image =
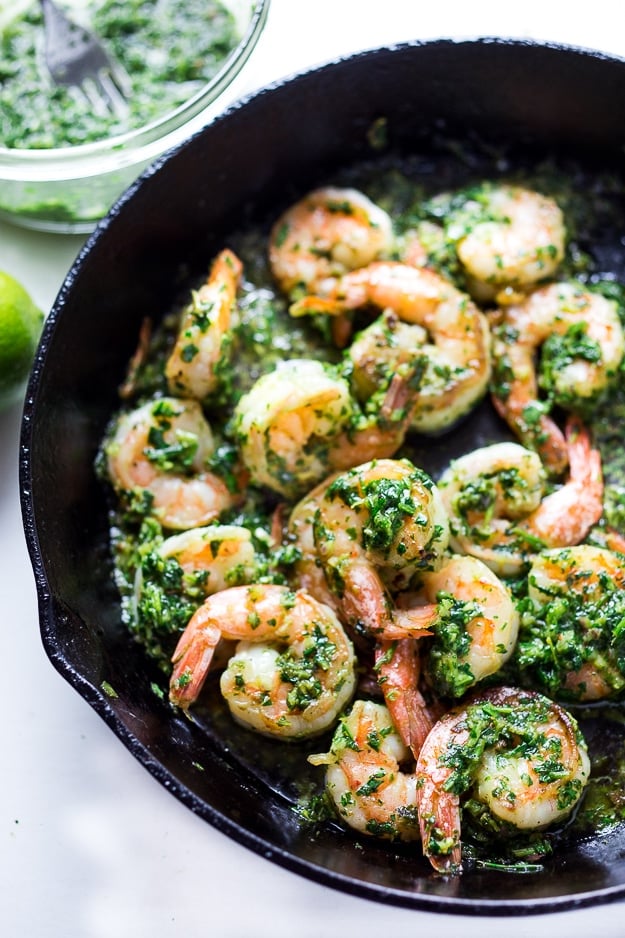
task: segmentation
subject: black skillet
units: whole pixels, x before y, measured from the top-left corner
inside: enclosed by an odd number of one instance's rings
[[[355,55],[274,85],[246,99],[146,172],[125,194],[90,239],[69,272],[48,319],[29,386],[23,421],[21,460],[21,493],[25,531],[36,578],[43,643],[52,663],[102,717],[134,755],[164,785],[200,817],[269,860],[326,885],[385,903],[436,911],[470,914],[513,914],[569,909],[625,896],[625,829],[566,845],[539,874],[513,875],[490,870],[470,870],[459,878],[438,878],[415,853],[352,837],[327,824],[311,829],[292,810],[305,780],[305,752],[283,757],[284,747],[245,735],[218,711],[212,720],[199,715],[197,725],[178,717],[150,689],[154,674],[141,649],[130,642],[121,624],[107,544],[106,501],[92,466],[107,420],[118,405],[117,389],[135,345],[141,317],[167,310],[185,280],[199,275],[231,229],[275,213],[293,198],[348,166],[393,151],[411,156],[433,187],[459,183],[477,172],[493,176],[551,158],[574,162],[590,185],[596,173],[623,174],[625,134],[625,62],[590,51],[499,39],[412,43]],[[456,451],[473,446],[501,432],[485,406],[455,433],[425,445],[423,459],[436,472]],[[622,226],[602,232],[601,265],[623,278]],[[450,144],[457,140],[471,142],[467,151]]]

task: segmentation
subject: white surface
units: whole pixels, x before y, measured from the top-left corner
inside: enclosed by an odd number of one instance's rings
[[[0,771],[0,934],[33,938],[114,938],[212,935],[216,938],[306,938],[352,934],[362,938],[384,935],[427,935],[431,929],[445,936],[460,930],[466,938],[489,938],[503,931],[511,938],[528,938],[548,931],[553,938],[586,938],[591,929],[604,938],[623,938],[622,904],[545,916],[514,919],[457,918],[386,907],[325,888],[287,872],[230,841],[195,816],[157,784],[78,695],[53,669],[40,646],[34,585],[21,528],[17,474],[19,410],[0,416],[0,624],[3,638],[2,715],[2,767]],[[411,38],[483,36],[510,36],[554,40],[625,55],[625,35],[613,21],[619,7],[610,0],[587,6],[527,2],[520,4],[449,0],[431,4],[406,0],[274,0],[267,31],[245,73],[248,88],[344,52]],[[0,222],[0,266],[22,280],[42,307],[48,310],[82,242],[81,238],[30,233]]]

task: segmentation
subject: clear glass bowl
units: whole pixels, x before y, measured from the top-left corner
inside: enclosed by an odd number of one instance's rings
[[[52,149],[21,149],[0,147],[0,217],[21,226],[44,231],[67,233],[89,233],[122,193],[155,158],[202,127],[220,110],[229,94],[234,98],[233,85],[257,44],[266,23],[270,0],[222,0],[223,5],[230,9],[235,18],[240,39],[215,76],[183,105],[142,127],[119,136],[113,136],[91,143]]]

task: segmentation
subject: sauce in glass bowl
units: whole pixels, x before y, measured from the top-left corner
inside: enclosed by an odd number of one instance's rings
[[[218,0],[95,0],[86,7],[68,7],[68,13],[98,35],[106,49],[124,68],[129,78],[128,113],[122,117],[111,114],[95,114],[87,99],[73,88],[53,85],[48,75],[42,58],[43,22],[39,6],[32,4],[8,23],[0,35],[0,120],[2,145],[7,148],[44,149],[85,144],[142,127],[183,104],[212,79],[239,41],[234,13]]]
[[[130,76],[129,114],[122,125],[116,118],[94,115],[81,99],[81,92],[53,87],[43,63],[43,25],[35,0],[12,0],[0,9],[0,217],[27,228],[63,233],[90,233],[124,191],[150,163],[200,129],[241,92],[240,74],[260,39],[268,16],[270,0],[77,0],[63,4],[72,19],[98,34],[111,54],[120,61]]]

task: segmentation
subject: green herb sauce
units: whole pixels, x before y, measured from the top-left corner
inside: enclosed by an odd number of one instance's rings
[[[537,872],[559,841],[587,836],[625,821],[624,719],[620,703],[583,709],[570,702],[588,739],[593,773],[575,817],[561,830],[528,834],[505,830],[471,794],[472,774],[486,745],[539,746],[529,723],[521,726],[514,712],[481,707],[470,710],[470,744],[449,753],[450,787],[463,798],[463,850],[466,860],[480,867],[520,872]],[[233,477],[238,445],[229,417],[239,398],[281,359],[305,357],[326,361],[351,381],[341,353],[329,342],[327,318],[293,319],[270,277],[266,257],[267,234],[277,212],[264,224],[231,234],[228,243],[243,261],[245,275],[238,302],[238,314],[218,366],[219,385],[203,405],[218,443],[209,468],[225,478]],[[469,190],[480,203],[479,159],[454,162],[455,179],[448,179],[437,164],[378,159],[337,174],[331,183],[358,187],[392,215],[398,238],[398,256],[416,229],[427,248],[429,261],[463,289],[466,285],[453,248],[461,232],[476,221],[461,209]],[[163,560],[156,551],[165,534],[150,513],[150,498],[138,498],[121,510],[115,505],[111,517],[116,572],[126,624],[151,657],[167,674],[173,645],[202,596],[202,580],[187,576],[174,560]],[[532,172],[506,179],[555,195],[567,218],[569,244],[560,275],[599,289],[625,309],[625,293],[600,251],[604,231],[619,231],[624,197],[622,181],[607,174],[589,181],[573,167],[565,171],[547,161]],[[523,627],[517,655],[495,677],[495,682],[530,686],[561,697],[562,668],[576,667],[599,647],[582,627],[572,599],[555,599],[538,613],[528,605],[524,578],[509,584],[521,608]],[[625,534],[625,368],[621,369],[608,398],[593,404],[592,429],[602,455],[606,485],[604,518],[590,539],[600,544],[606,524]],[[278,499],[249,485],[244,502],[220,521],[244,525],[252,534],[258,565],[255,581],[291,584],[291,569],[299,554],[294,544],[273,548],[269,532]],[[354,508],[359,500],[370,521],[364,535],[367,545],[383,551],[394,544],[403,518],[413,510],[408,488],[387,481],[359,493],[343,479],[332,494]],[[471,605],[440,597],[446,612],[431,643],[431,679],[453,698],[462,694],[472,676],[452,664],[467,651],[466,626],[474,612]],[[154,326],[147,356],[134,376],[133,396],[124,406],[133,406],[164,392],[163,364],[173,343],[179,311],[188,303],[188,294]],[[305,748],[285,747],[294,789],[306,788],[308,799],[293,798],[300,819],[313,823],[330,823],[333,816],[317,776],[308,771]],[[315,672],[324,667],[324,643],[314,642],[309,659],[293,659],[285,652],[280,663],[292,687],[291,705],[302,708],[316,696]],[[436,446],[414,434],[399,451],[436,480],[443,466],[456,456],[462,432],[442,436]],[[619,674],[625,673],[622,594],[615,592],[604,605],[589,611],[595,625],[609,624],[604,638]],[[581,328],[574,330],[547,346],[545,371],[554,372],[574,355],[591,360],[596,352]],[[247,735],[232,724],[216,689],[209,700],[216,733],[245,765],[250,761]],[[473,511],[487,517],[493,503],[495,482],[511,497],[520,482],[512,475],[463,490],[461,508],[468,521]],[[274,785],[273,745],[256,746],[252,772],[260,772]],[[501,431],[487,429],[478,415],[465,450],[501,439]],[[545,779],[558,772],[558,754],[544,751]],[[138,568],[145,586],[138,609],[133,605],[133,588]],[[354,332],[370,325],[370,312],[354,314]],[[337,563],[331,588],[340,596],[343,571]],[[341,721],[342,747],[355,746]],[[578,792],[562,790],[562,798],[575,798]],[[551,390],[547,377],[542,390],[548,399]],[[505,368],[495,379],[505,386]],[[164,456],[184,458],[184,440],[179,453]],[[537,416],[527,413],[528,425]],[[315,531],[320,538],[332,532]],[[446,152],[444,166],[452,163]]]
[[[145,126],[188,101],[216,74],[239,40],[233,15],[217,0],[105,0],[101,4],[96,1],[85,7],[65,7],[69,16],[98,35],[107,51],[123,66],[130,80],[129,109],[125,117],[95,114],[90,104],[74,89],[53,85],[43,63],[43,22],[38,5],[29,6],[23,14],[7,24],[0,35],[0,145],[10,149],[45,149],[89,143]]]

